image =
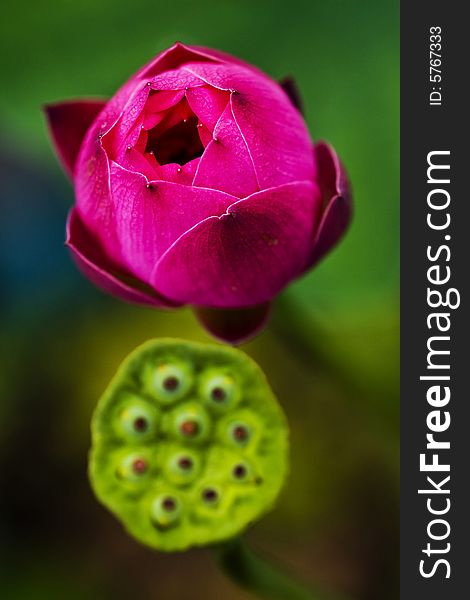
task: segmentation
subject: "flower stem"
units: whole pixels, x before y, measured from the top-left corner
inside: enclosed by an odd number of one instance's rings
[[[334,600],[331,596],[319,595],[285,573],[279,570],[264,559],[250,550],[241,538],[235,538],[214,548],[217,561],[224,572],[236,583],[258,597],[269,600]]]

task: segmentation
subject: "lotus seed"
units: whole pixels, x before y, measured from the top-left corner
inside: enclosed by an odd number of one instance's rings
[[[133,463],[132,467],[133,469],[136,474],[142,474],[146,472],[148,467],[147,462],[143,459],[136,459]]]
[[[186,457],[183,457],[179,459],[178,464],[180,468],[184,470],[188,470],[192,468],[193,465],[192,460]]]
[[[238,465],[234,467],[233,472],[234,477],[238,479],[242,479],[246,476],[247,472],[246,467],[242,465]]]
[[[207,489],[203,491],[203,499],[207,502],[213,503],[217,501],[218,497],[218,493],[213,489]]]
[[[180,425],[180,429],[182,433],[186,436],[191,437],[197,434],[199,430],[199,426],[197,422],[195,421],[185,421]]]

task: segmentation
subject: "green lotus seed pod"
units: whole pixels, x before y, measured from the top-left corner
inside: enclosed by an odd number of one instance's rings
[[[222,346],[205,345],[176,340],[163,339],[148,342],[134,351],[123,363],[99,402],[92,421],[92,445],[89,469],[92,486],[99,500],[110,509],[136,539],[156,549],[173,551],[220,542],[238,534],[272,507],[280,491],[287,472],[288,433],[285,418],[259,367],[241,351]]]

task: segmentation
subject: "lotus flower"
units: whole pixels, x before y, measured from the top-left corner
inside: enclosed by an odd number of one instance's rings
[[[77,201],[67,220],[67,244],[84,274],[100,288],[122,299],[151,306],[168,308],[191,304],[202,322],[217,337],[235,343],[250,337],[265,324],[271,301],[292,281],[313,267],[341,238],[350,220],[351,203],[346,176],[333,149],[323,141],[313,145],[290,85],[282,86],[254,67],[219,51],[175,44],[138,71],[110,100],[78,100],[47,106],[47,116],[57,152],[74,185]]]

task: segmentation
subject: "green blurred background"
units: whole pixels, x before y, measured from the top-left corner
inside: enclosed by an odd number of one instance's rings
[[[138,344],[150,337],[166,335],[208,340],[188,310],[166,313],[124,304],[95,290],[76,270],[63,246],[65,217],[74,195],[52,152],[41,111],[42,104],[76,96],[109,96],[139,66],[176,40],[223,49],[259,66],[276,78],[293,74],[301,91],[312,136],[329,140],[342,156],[354,188],[356,215],[347,239],[316,270],[289,288],[279,299],[269,329],[244,348],[266,372],[290,420],[292,432],[292,466],[290,479],[276,509],[247,533],[252,546],[303,578],[328,589],[348,592],[355,600],[390,600],[398,597],[398,426],[399,122],[399,0],[311,1],[200,0],[164,2],[144,0],[46,0],[6,1],[1,18],[0,165],[0,306],[1,310],[0,355],[1,551],[0,596],[9,600],[234,599],[250,598],[219,574],[207,549],[169,556],[152,552],[134,542],[92,496],[86,474],[90,415],[96,402],[121,360]]]

